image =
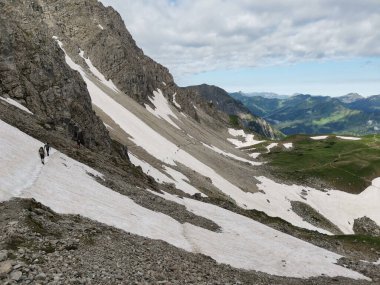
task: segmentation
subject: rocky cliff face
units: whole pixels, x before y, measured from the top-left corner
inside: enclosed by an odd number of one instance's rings
[[[104,7],[102,3],[95,0],[67,1],[38,0],[35,4],[48,28],[51,36],[56,36],[65,44],[65,49],[76,62],[83,63],[83,59],[78,56],[80,50],[84,50],[84,56],[89,58],[97,69],[108,79],[112,79],[113,83],[124,93],[134,99],[142,105],[151,103],[148,97],[152,96],[154,90],[160,88],[169,100],[173,101],[173,94],[178,94],[177,100],[181,103],[182,110],[193,118],[199,120],[193,104],[194,98],[193,94],[186,89],[180,88],[174,83],[173,78],[168,69],[146,56],[136,44],[119,14],[112,7]]]
[[[65,43],[65,48],[77,61],[82,60],[78,57],[79,49],[85,50],[85,56],[90,58],[93,64],[108,78],[112,78],[113,82],[125,93],[141,103],[149,103],[148,97],[156,88],[174,84],[172,76],[166,68],[144,55],[143,51],[139,48],[126,28],[123,21],[118,13],[110,7],[104,7],[103,4],[95,0],[68,1],[50,0],[40,0],[36,2],[42,11],[42,15],[50,30],[54,35],[59,37]]]
[[[85,84],[79,74],[68,67],[65,62],[64,53],[52,39],[51,31],[42,18],[43,10],[36,2],[16,0],[17,1],[0,1],[0,96],[13,98],[30,109],[46,128],[51,128],[60,130],[73,138],[80,136],[86,146],[109,151],[111,146],[111,141],[105,128],[102,123],[92,110],[91,101]]]
[[[221,88],[204,84],[201,85],[187,87],[187,89],[196,93],[199,98],[207,102],[209,107],[213,107],[220,112],[219,116],[227,122],[236,124],[240,127],[249,129],[261,135],[273,139],[278,138],[282,135],[267,122],[265,120],[254,115],[240,102],[229,96],[227,92]]]

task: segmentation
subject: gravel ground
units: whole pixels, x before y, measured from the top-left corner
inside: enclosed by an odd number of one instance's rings
[[[307,280],[277,277],[253,271],[238,270],[226,265],[218,264],[210,258],[200,254],[192,254],[176,248],[162,241],[148,239],[127,233],[83,218],[79,216],[59,215],[53,212],[48,208],[32,200],[15,199],[0,204],[1,217],[0,224],[2,230],[0,237],[0,284],[7,284],[369,284],[368,282],[356,281],[343,278],[328,278],[320,277]]]

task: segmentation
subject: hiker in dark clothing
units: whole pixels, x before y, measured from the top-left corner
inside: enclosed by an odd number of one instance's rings
[[[39,148],[39,153],[41,160],[42,164],[44,164],[44,160],[45,156],[44,148],[42,147]]]
[[[46,151],[47,156],[49,156],[50,144],[47,142],[44,147]]]
[[[77,142],[77,148],[80,148],[81,141],[78,137]]]

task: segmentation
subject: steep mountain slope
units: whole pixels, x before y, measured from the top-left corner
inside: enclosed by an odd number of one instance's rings
[[[367,98],[363,98],[350,102],[347,103],[349,107],[356,110],[360,110],[364,112],[378,116],[380,112],[380,95],[375,95]]]
[[[65,63],[62,51],[51,39],[50,33],[45,22],[41,19],[38,5],[28,1],[21,5],[19,1],[0,1],[1,10],[0,17],[0,79],[0,96],[10,97],[27,106],[30,111],[40,118],[42,124],[48,129],[59,129],[74,138],[79,137],[87,146],[110,151],[111,142],[106,130],[102,123],[93,113],[90,98],[86,86],[78,74],[70,69]]]
[[[262,271],[277,275],[300,277],[308,277],[323,274],[330,276],[344,276],[357,279],[366,278],[360,274],[334,264],[340,256],[319,248],[270,228],[252,220],[212,205],[190,199],[182,199],[169,194],[153,194],[186,207],[188,211],[217,223],[222,228],[218,233],[196,226],[180,223],[169,216],[142,207],[126,196],[101,185],[95,178],[99,181],[107,179],[101,173],[68,157],[61,153],[53,151],[47,161],[46,165],[38,164],[33,151],[42,143],[26,135],[17,129],[0,121],[2,167],[7,165],[7,173],[0,176],[0,182],[2,186],[0,201],[7,200],[11,197],[33,198],[50,207],[56,212],[66,214],[77,214],[124,230],[144,237],[163,240],[175,246],[191,252],[200,252],[210,256],[221,263],[226,263],[238,268]],[[300,266],[306,262],[311,262],[316,265],[300,271]],[[14,152],[19,149],[20,145],[24,146],[21,152]],[[290,254],[297,248],[298,255]],[[282,267],[281,259],[285,262],[287,266]],[[16,162],[20,161],[25,161],[22,165]],[[17,181],[9,177],[18,177]]]
[[[376,110],[377,96],[367,98],[363,98],[356,94],[349,94],[345,96],[334,98],[323,96],[297,95],[283,99],[245,96],[240,93],[232,93],[231,96],[240,101],[252,112],[255,112],[274,125],[285,134],[290,135],[299,133],[312,134],[338,133],[355,134],[360,135],[377,132],[378,126],[380,119],[379,114]]]
[[[241,102],[237,101],[233,98],[224,90],[218,87],[205,84],[195,86],[190,86],[185,89],[187,89],[196,92],[200,97],[205,99],[211,107],[215,106],[214,107],[225,114],[229,115],[229,120],[231,124],[235,127],[245,128],[255,132],[265,137],[273,139],[281,137],[281,135],[278,131],[273,128],[264,120],[252,114]]]
[[[301,210],[288,206],[293,202],[300,202],[303,185],[290,186],[277,180],[257,158],[249,153],[264,140],[240,129],[227,129],[222,112],[212,106],[195,91],[176,87],[165,68],[145,57],[135,45],[117,13],[110,8],[104,8],[97,0],[67,1],[25,1],[0,2],[9,19],[3,25],[23,26],[32,40],[40,34],[48,44],[47,58],[57,57],[59,71],[74,76],[65,80],[62,89],[74,82],[84,87],[81,97],[89,103],[86,109],[76,114],[75,110],[68,108],[76,97],[57,95],[63,102],[45,100],[47,112],[57,109],[57,116],[68,113],[72,116],[91,115],[94,119],[85,130],[85,148],[76,148],[63,125],[47,129],[43,113],[11,92],[0,95],[0,169],[0,191],[1,207],[8,209],[15,203],[12,198],[31,198],[53,209],[33,210],[35,202],[18,217],[22,225],[12,222],[1,222],[8,242],[0,243],[1,249],[11,250],[3,257],[26,263],[35,251],[51,252],[60,242],[56,241],[52,247],[46,241],[63,237],[54,233],[61,218],[69,223],[61,228],[65,237],[71,228],[77,237],[74,243],[84,246],[93,244],[86,232],[78,236],[83,218],[63,214],[80,215],[94,220],[92,232],[98,233],[108,228],[98,222],[123,230],[117,232],[123,246],[127,246],[125,241],[137,241],[143,248],[146,237],[149,248],[161,248],[166,259],[180,255],[198,272],[203,272],[197,262],[216,272],[221,283],[231,280],[236,283],[241,279],[247,284],[254,282],[289,284],[327,284],[334,280],[343,284],[365,284],[365,280],[378,277],[377,265],[371,262],[378,259],[376,239],[373,243],[357,243],[349,240],[344,242],[331,235],[336,228],[343,233],[353,233],[352,220],[368,216],[376,223],[380,223],[380,218],[370,202],[378,199],[378,179],[364,193],[372,195],[355,196],[336,190],[327,195],[324,189],[306,188],[311,198],[308,207],[333,225],[326,226],[307,219]],[[141,272],[141,256],[137,254],[126,261],[139,277],[160,274],[164,271],[155,263],[153,271]],[[198,275],[183,267],[171,269],[181,276],[169,274],[175,284],[184,284]],[[37,150],[47,140],[55,149],[44,166],[40,164]],[[35,271],[41,271],[53,281],[50,269],[46,263],[36,268],[35,257],[26,267],[37,280]],[[26,272],[12,273],[21,267],[16,266],[0,276],[9,279],[16,275],[25,283],[31,281]],[[112,248],[118,258],[102,258],[108,267],[119,268],[120,253],[113,244]],[[74,253],[76,260],[63,272],[71,276],[82,254]],[[96,128],[104,131],[105,141],[86,134]],[[339,216],[332,210],[340,198],[346,207]],[[89,255],[98,256],[96,251],[90,249],[80,252],[90,261]],[[24,49],[20,55],[29,63],[34,57]],[[194,282],[209,283],[211,276],[198,276]],[[96,53],[88,43],[96,44],[97,39],[104,44]],[[123,145],[128,145],[130,162],[123,157]],[[274,150],[278,142],[268,141],[267,152]],[[50,65],[42,64],[38,73],[48,72]],[[139,83],[132,79],[142,72],[145,79]],[[36,240],[27,237],[31,231],[39,232]],[[7,58],[11,58],[18,49],[8,49]],[[143,251],[143,256],[150,260],[158,258]],[[93,283],[102,284],[102,276],[96,276]],[[43,42],[36,52],[43,58]],[[22,82],[16,81],[11,87],[22,88]],[[118,49],[120,53],[117,64],[113,61]],[[153,277],[148,282],[166,281]],[[1,89],[7,86],[6,81],[0,81]],[[70,244],[65,250],[78,250]],[[112,246],[112,235],[105,240]],[[12,261],[6,260],[4,266],[13,265]],[[119,65],[127,74],[117,72]],[[361,208],[348,207],[357,202]],[[99,146],[90,148],[95,139]],[[35,87],[40,81],[29,81]],[[107,140],[111,143],[109,149],[105,147]],[[106,69],[108,64],[117,71]],[[134,60],[137,66],[127,65]],[[45,248],[31,246],[45,244]],[[123,84],[131,78],[130,85]],[[199,258],[193,253],[203,253]]]
[[[248,94],[238,92],[236,93],[230,93],[230,96],[241,102],[253,113],[257,115],[262,117],[266,116],[273,111],[281,107],[282,105],[282,100],[278,98],[269,98],[261,96],[248,96]]]

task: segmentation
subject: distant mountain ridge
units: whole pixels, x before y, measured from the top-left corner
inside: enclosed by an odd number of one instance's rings
[[[250,96],[239,91],[238,93],[230,93],[230,96],[241,102],[254,114],[260,116],[277,127],[281,131],[287,135],[291,135],[300,133],[313,134],[340,133],[360,135],[378,133],[380,126],[380,95],[371,96],[366,98],[356,93],[352,93],[339,97],[319,96],[315,96],[300,94],[285,98],[271,98],[259,96]]]
[[[348,94],[343,96],[337,97],[337,99],[344,103],[352,103],[358,100],[364,99],[366,98],[357,93],[350,93]]]
[[[194,92],[199,95],[202,99],[207,101],[211,108],[215,108],[221,112],[228,115],[230,123],[236,127],[246,128],[259,134],[265,137],[274,139],[279,138],[283,136],[280,132],[275,129],[266,121],[258,116],[253,115],[249,109],[241,102],[237,100],[232,97],[223,89],[219,87],[205,84],[199,85],[186,87],[187,90]]]
[[[289,95],[280,95],[276,93],[272,92],[255,92],[245,93],[241,91],[237,92],[231,94],[234,94],[241,95],[251,97],[255,96],[259,96],[265,98],[272,98],[283,99],[288,98],[291,96]]]

